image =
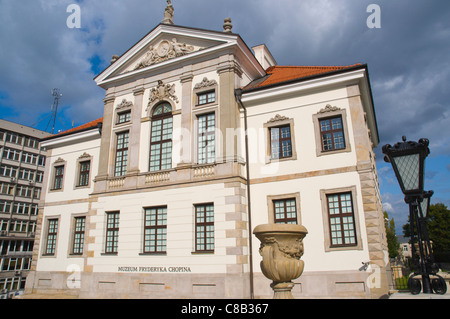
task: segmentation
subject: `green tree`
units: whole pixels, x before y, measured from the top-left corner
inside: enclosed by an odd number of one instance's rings
[[[395,227],[395,223],[393,217],[390,221],[389,218],[388,214],[385,210],[383,214],[384,214],[385,225],[387,240],[389,256],[390,258],[394,258],[398,256],[399,254],[399,250],[400,246],[398,240],[396,236]]]
[[[430,240],[433,242],[433,249],[436,261],[446,262],[450,262],[450,210],[443,203],[438,203],[430,206],[427,228]]]
[[[450,262],[450,211],[447,206],[441,203],[430,205],[428,216],[427,230],[429,237],[433,244],[433,251],[436,261],[445,262]],[[410,222],[408,217],[408,223],[403,226],[403,230],[405,237],[410,237]]]

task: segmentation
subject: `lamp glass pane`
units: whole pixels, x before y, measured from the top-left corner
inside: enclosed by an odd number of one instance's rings
[[[426,217],[428,212],[427,213],[428,203],[430,199],[431,198],[424,198],[422,202],[420,204],[422,212],[423,217]]]
[[[408,191],[409,190],[414,190],[419,188],[419,153],[410,155],[395,157],[394,160],[403,183],[404,189]]]

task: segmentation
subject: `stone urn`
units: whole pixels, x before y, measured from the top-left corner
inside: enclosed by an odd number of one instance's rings
[[[294,285],[293,280],[300,277],[304,268],[304,261],[300,260],[304,252],[303,245],[303,238],[307,235],[307,230],[304,226],[295,224],[266,224],[256,226],[253,232],[261,243],[259,252],[262,257],[260,265],[263,275],[274,282],[270,285],[274,292],[274,299],[293,299],[291,291]]]

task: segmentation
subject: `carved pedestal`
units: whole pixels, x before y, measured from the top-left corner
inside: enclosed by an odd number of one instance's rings
[[[300,277],[304,268],[304,261],[300,260],[304,252],[303,245],[303,239],[306,235],[307,231],[305,227],[301,225],[291,224],[266,224],[264,225],[258,225],[253,232],[257,238],[261,241],[260,249],[260,253],[263,259],[260,264],[262,272],[265,276],[273,281],[271,287],[274,291],[274,299],[293,299],[291,291],[294,285],[293,280]]]

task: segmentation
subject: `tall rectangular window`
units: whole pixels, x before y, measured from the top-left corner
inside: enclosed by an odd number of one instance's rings
[[[215,163],[215,116],[214,112],[209,114],[201,115],[198,116],[198,164]]]
[[[196,252],[214,252],[214,207],[212,203],[206,204],[195,205],[195,248]]]
[[[297,219],[296,202],[295,198],[286,199],[276,200],[273,201],[274,209],[274,223],[279,224],[297,224]]]
[[[128,131],[126,132],[118,133],[117,136],[116,148],[115,171],[115,176],[123,176],[125,175],[127,171],[128,149],[129,132]]]
[[[271,159],[287,158],[292,156],[292,147],[291,138],[290,125],[286,125],[279,127],[274,127],[270,128],[271,152]]]
[[[64,166],[65,165],[60,165],[62,166],[56,166],[55,169],[54,181],[53,188],[54,190],[58,190],[62,189],[63,185]]]
[[[110,213],[106,213],[106,235],[105,252],[108,253],[117,253],[118,249],[118,245],[119,225],[119,212],[108,212]]]
[[[85,225],[86,217],[82,216],[84,217],[76,217],[74,220],[74,227],[73,248],[73,254],[77,255],[81,255],[83,253],[84,243],[85,229]]]
[[[327,118],[319,120],[321,134],[322,144],[322,151],[328,151],[342,149],[346,148],[345,143],[344,132],[342,123],[342,119],[341,115],[336,117]]]
[[[50,219],[48,220],[47,241],[45,251],[45,255],[54,255],[56,250],[56,245],[58,226],[58,219]]]
[[[150,171],[156,171],[166,169],[170,169],[172,166],[172,134],[173,126],[172,109],[169,103],[162,103],[155,108],[152,119],[151,128],[150,158]]]
[[[145,208],[144,225],[144,253],[165,253],[167,248],[166,249],[167,231],[167,207],[157,207],[155,208]]]
[[[331,247],[352,246],[357,244],[355,226],[354,214],[351,191],[346,193],[334,194],[328,194],[327,197],[328,213],[331,241]]]
[[[79,163],[79,177],[78,186],[88,186],[89,184],[90,165],[90,161],[84,161]]]

